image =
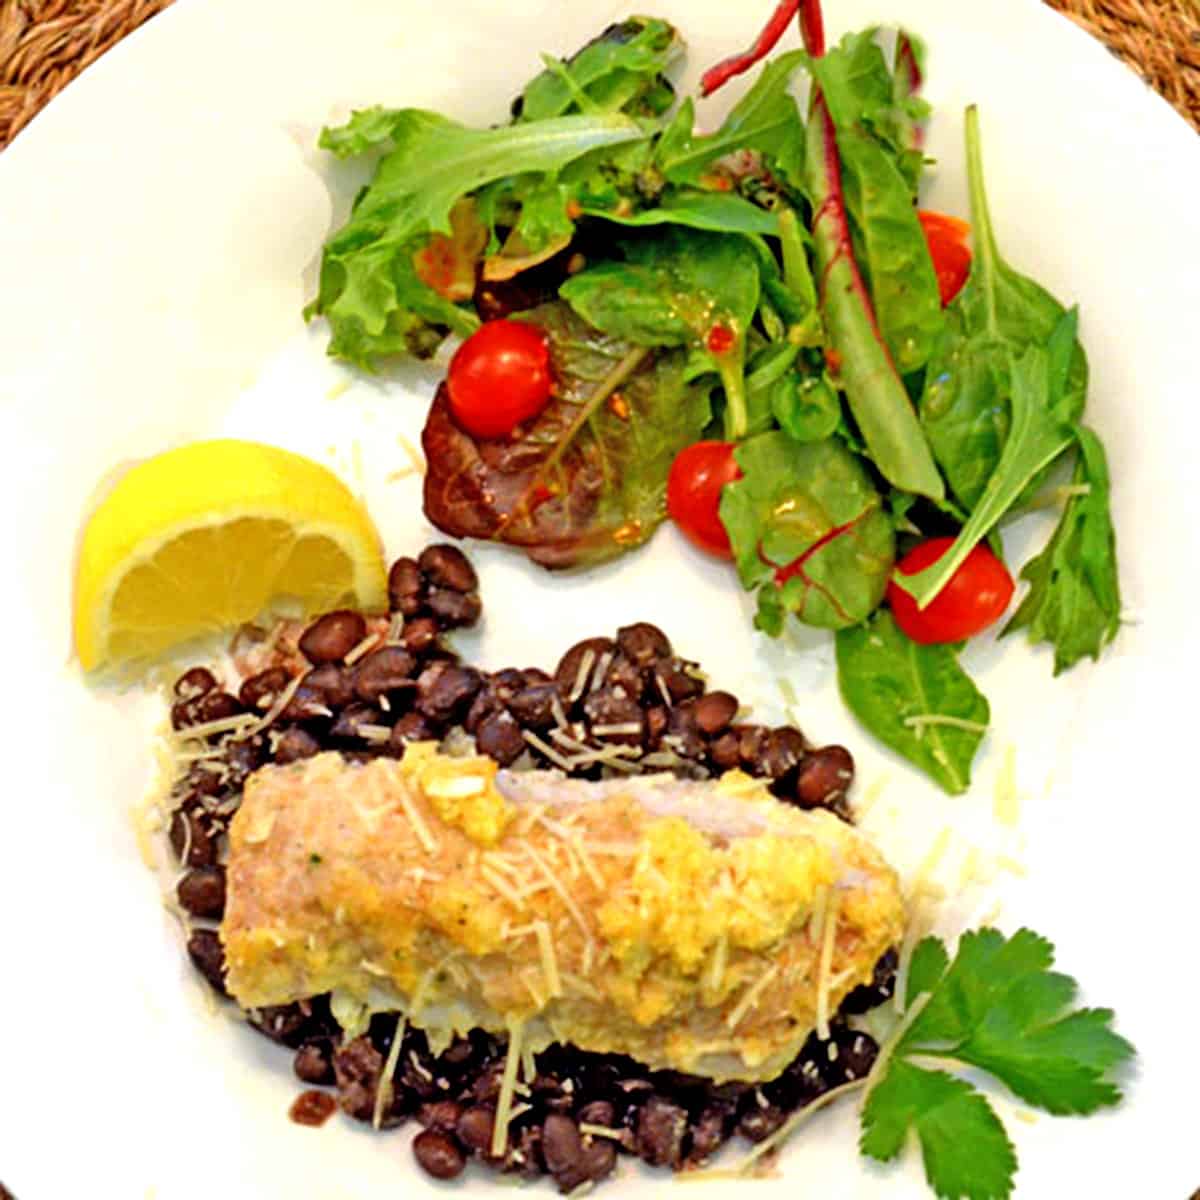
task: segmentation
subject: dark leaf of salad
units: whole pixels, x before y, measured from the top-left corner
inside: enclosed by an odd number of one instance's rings
[[[456,202],[485,183],[517,172],[553,172],[594,149],[621,145],[645,137],[639,125],[623,115],[567,116],[540,122],[487,130],[473,130],[433,113],[410,109],[387,113],[378,109],[356,114],[344,129],[324,131],[320,144],[343,157],[386,142],[391,144],[368,187],[360,195],[347,223],[324,248],[318,294],[305,313],[326,315],[334,331],[330,351],[366,367],[417,340],[411,329],[425,325],[418,344],[431,354],[447,328],[466,335],[478,324],[476,316],[466,308],[458,311],[415,273],[414,259],[434,233],[451,234],[451,213]]]
[[[881,600],[894,559],[894,535],[880,498],[861,462],[834,438],[802,444],[777,430],[750,438],[734,454],[744,477],[723,489],[719,515],[729,534],[741,582],[748,590],[759,587],[757,625],[772,635],[778,634],[788,612],[807,624],[836,629],[861,621]]]
[[[970,274],[964,288],[948,308],[946,333],[927,370],[925,390],[919,404],[921,419],[934,452],[956,498],[969,509],[976,505],[998,464],[1011,422],[1009,356],[1020,356],[1028,346],[1044,343],[1064,316],[1064,307],[1039,284],[1013,270],[1000,256],[985,194],[977,109],[971,107],[966,114],[966,141],[974,251]],[[1076,422],[1083,410],[1087,385],[1087,361],[1081,346],[1077,342],[1071,356],[1068,380],[1061,404],[1066,423]]]
[[[836,651],[839,688],[844,701],[857,718],[876,737],[925,772],[951,794],[963,793],[969,785],[971,764],[991,718],[988,702],[959,664],[955,648],[947,644],[919,645],[900,632],[889,610],[880,610],[866,623],[837,632]]]
[[[712,167],[724,156],[752,151],[767,156],[796,188],[801,186],[803,175],[803,120],[788,87],[796,71],[808,60],[803,50],[780,55],[765,65],[752,87],[731,110],[718,130],[706,136],[693,133],[694,112],[691,100],[686,100],[658,142],[655,159],[665,178],[672,183],[698,184],[711,180]]]
[[[676,30],[664,19],[632,17],[610,26],[564,62],[548,58],[546,69],[531,81],[514,104],[514,119],[529,122],[575,113],[624,112],[632,116],[655,117],[666,111],[674,100],[674,91],[663,73],[683,51]]]
[[[656,236],[624,239],[619,245],[626,260],[598,263],[567,280],[559,293],[583,319],[602,332],[644,346],[700,346],[708,352],[726,390],[726,429],[728,440],[739,440],[748,429],[743,374],[746,335],[759,303],[759,255],[745,238],[733,238],[680,228],[670,228]]]
[[[1054,646],[1054,673],[1068,669],[1086,655],[1097,659],[1103,646],[1115,637],[1120,624],[1120,593],[1116,568],[1115,537],[1109,506],[1110,490],[1106,456],[1100,439],[1086,426],[1077,433],[1079,453],[1072,480],[1072,494],[1053,537],[1042,553],[1026,564],[1020,575],[1032,586],[1001,635],[1026,627],[1033,642],[1046,641]]]
[[[943,1060],[952,1069],[970,1066],[987,1072],[1027,1102],[1053,1113],[1087,1114],[1120,1101],[1120,1092],[1106,1076],[1134,1056],[1133,1047],[1112,1030],[1110,1009],[1071,1009],[1078,987],[1071,977],[1052,971],[1055,951],[1048,941],[1025,928],[1007,938],[991,927],[964,934],[952,962],[941,940],[927,937],[913,950],[905,996],[909,1023],[880,1055],[881,1075],[872,1083],[862,1114],[861,1150],[884,1162],[897,1158],[912,1133],[920,1144],[928,1183],[945,1200],[1004,1200],[1011,1195],[1017,1163],[1012,1145],[986,1097],[969,1082],[916,1062]]]
[[[685,383],[683,351],[651,351],[588,327],[566,304],[556,302],[531,310],[526,317],[547,332],[558,393],[538,417],[513,439],[477,440],[462,431],[452,420],[443,386],[433,403],[422,437],[428,467],[423,494],[427,518],[450,536],[489,539],[521,547],[536,563],[555,568],[594,564],[612,558],[646,540],[665,516],[665,484],[671,462],[678,450],[698,440],[710,416],[705,390]]]
[[[976,544],[983,539],[1028,488],[1071,443],[1073,434],[1068,422],[1075,407],[1069,393],[1071,364],[1076,344],[1077,311],[1073,309],[1062,317],[1045,346],[1031,345],[1021,358],[1011,360],[1007,373],[1011,382],[1011,424],[996,466],[979,501],[971,511],[949,550],[934,564],[911,575],[897,575],[897,583],[923,606],[935,597]]]

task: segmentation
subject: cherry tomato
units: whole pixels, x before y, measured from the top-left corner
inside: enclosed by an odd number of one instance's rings
[[[450,409],[456,423],[468,433],[481,438],[498,438],[510,434],[517,425],[538,415],[550,400],[553,384],[548,346],[542,331],[529,323],[503,319],[486,322],[460,346],[450,363],[447,382]]]
[[[1007,608],[1014,591],[1014,582],[1008,570],[989,548],[981,544],[973,548],[942,590],[924,609],[918,609],[915,600],[892,580],[888,584],[887,597],[898,626],[912,640],[922,644],[956,642],[977,634],[997,620]],[[912,575],[940,559],[953,543],[953,537],[938,537],[920,543],[901,558],[896,568],[904,575]]]
[[[701,549],[717,557],[732,559],[732,551],[727,533],[721,521],[718,508],[722,489],[726,484],[741,477],[742,473],[734,458],[734,443],[703,441],[686,447],[676,455],[669,472],[667,484],[667,503],[668,513],[688,539]]]
[[[926,210],[918,210],[918,218],[922,227],[933,263],[943,307],[949,304],[965,284],[971,266],[971,253],[967,243],[970,232],[969,223],[948,215]]]

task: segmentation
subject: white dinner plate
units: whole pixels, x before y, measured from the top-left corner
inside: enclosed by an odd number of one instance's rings
[[[326,0],[181,0],[91,67],[0,156],[0,507],[4,514],[0,676],[8,783],[0,839],[0,1029],[0,1179],[22,1200],[99,1196],[130,1200],[376,1200],[438,1188],[412,1165],[407,1131],[379,1136],[340,1118],[315,1131],[286,1118],[296,1087],[287,1053],[212,1011],[138,853],[129,813],[151,779],[152,700],[86,687],[69,655],[69,599],[74,540],[93,489],[120,464],[196,437],[227,433],[271,439],[329,463],[366,496],[392,555],[415,550],[428,538],[415,477],[388,480],[405,462],[399,435],[414,439],[436,375],[424,366],[364,379],[324,359],[325,327],[301,322],[322,240],[345,212],[361,173],[316,150],[318,129],[372,103],[435,108],[472,123],[498,122],[544,50],[564,55],[629,7],[613,0]],[[1082,981],[1086,1003],[1108,1005],[1141,1053],[1122,1108],[1088,1120],[1037,1118],[997,1099],[1020,1153],[1019,1197],[1188,1195],[1200,1182],[1195,1132],[1198,800],[1194,774],[1200,507],[1194,493],[1200,424],[1195,365],[1200,324],[1200,144],[1182,120],[1097,44],[1032,0],[828,0],[830,35],[874,21],[906,23],[929,41],[934,156],[926,203],[965,215],[962,107],[980,104],[991,207],[1006,255],[1080,310],[1093,373],[1089,415],[1110,450],[1127,622],[1105,659],[1052,679],[1049,654],[1015,639],[971,646],[966,662],[992,702],[994,722],[970,795],[952,800],[872,744],[839,705],[826,636],[795,633],[776,645],[751,632],[748,607],[726,570],[700,561],[669,528],[627,560],[576,578],[552,578],[494,547],[479,550],[486,625],[460,644],[485,665],[551,665],[574,639],[648,618],[767,720],[783,719],[785,677],[806,733],[854,748],[868,827],[909,879],[947,824],[957,839],[937,878],[956,887],[963,846],[977,844],[992,881],[957,898],[943,917],[948,927],[998,911],[1005,930],[1027,923],[1057,943],[1060,966]],[[928,1196],[914,1155],[900,1171],[860,1162],[851,1102],[806,1126],[757,1195]],[[642,7],[676,21],[691,46],[683,80],[751,39],[772,7],[770,1],[657,0]],[[605,1194],[648,1195],[673,1184],[627,1163]],[[994,797],[1011,765],[1021,799],[1019,831],[996,822]],[[1046,527],[1034,521],[1009,534],[1018,562]],[[699,106],[711,126],[742,84]],[[474,1194],[499,1183],[474,1170],[456,1187]],[[715,1195],[747,1195],[745,1184],[711,1183]]]

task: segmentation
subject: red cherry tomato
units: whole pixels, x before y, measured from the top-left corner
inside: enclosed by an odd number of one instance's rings
[[[933,263],[943,307],[949,304],[965,284],[971,266],[971,253],[967,241],[971,230],[968,223],[952,216],[927,210],[918,210],[918,218],[922,227]]]
[[[923,609],[918,609],[915,600],[892,580],[888,583],[887,597],[898,626],[911,640],[924,644],[959,641],[979,633],[997,620],[1007,608],[1014,591],[1014,582],[1008,570],[989,548],[982,544],[974,547],[937,596]],[[920,543],[900,559],[897,568],[901,574],[912,575],[940,559],[953,543],[951,537],[938,537]]]
[[[667,484],[667,503],[668,513],[688,539],[701,549],[717,557],[732,559],[732,551],[727,533],[721,521],[718,508],[722,489],[726,484],[741,477],[742,473],[734,458],[734,443],[703,441],[686,447],[676,455],[669,472]]]
[[[530,323],[510,320],[496,320],[485,323],[460,346],[450,363],[447,382],[450,409],[456,423],[468,433],[481,438],[498,438],[510,434],[517,425],[538,415],[546,407],[552,392],[552,377],[548,344],[542,332]]]

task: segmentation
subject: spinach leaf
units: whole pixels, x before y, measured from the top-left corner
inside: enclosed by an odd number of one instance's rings
[[[1120,596],[1116,564],[1115,537],[1110,511],[1109,475],[1104,447],[1095,433],[1085,427],[1077,432],[1079,453],[1073,476],[1073,490],[1057,529],[1045,549],[1023,567],[1021,574],[1032,586],[1001,635],[1027,627],[1031,641],[1047,641],[1055,647],[1054,672],[1061,673],[1086,655],[1097,659],[1103,646],[1114,638],[1119,628]]]
[[[1064,307],[1037,283],[1013,270],[1000,255],[989,213],[984,185],[977,109],[972,106],[966,113],[967,166],[970,189],[974,255],[967,283],[948,309],[945,336],[929,364],[919,410],[933,452],[954,494],[967,509],[974,507],[995,470],[1011,425],[1009,360],[1030,345],[1044,343],[1064,316]],[[1064,399],[1067,422],[1078,421],[1083,409],[1087,384],[1087,361],[1081,346],[1074,345]]]
[[[835,629],[861,621],[881,601],[894,558],[894,535],[880,497],[860,461],[833,438],[801,444],[778,430],[748,439],[734,452],[743,477],[723,488],[719,514],[729,534],[741,583],[749,590],[759,586],[757,624],[768,633],[777,634],[788,611],[805,623]]]
[[[528,84],[514,105],[514,118],[525,123],[575,113],[622,112],[636,116],[655,117],[668,109],[675,95],[663,73],[683,50],[676,30],[667,22],[656,18],[633,17],[610,26],[564,62],[546,57],[546,68]]]
[[[753,246],[746,240],[673,227],[653,238],[629,238],[620,243],[626,261],[601,262],[578,273],[561,286],[560,295],[581,316],[600,331],[643,346],[703,346],[710,352],[726,392],[726,430],[730,440],[740,440],[748,427],[743,372],[746,336],[759,302],[759,257]]]
[[[938,500],[944,495],[944,485],[911,402],[880,333],[865,284],[856,263],[848,213],[846,208],[836,130],[822,95],[818,93],[808,123],[808,193],[815,212],[813,234],[821,292],[821,313],[849,405],[876,467],[890,484]]]
[[[897,626],[890,611],[883,608],[864,624],[837,631],[836,656],[840,692],[849,709],[872,734],[927,774],[950,794],[960,794],[969,787],[971,764],[991,717],[988,702],[960,666],[952,645],[921,645],[907,638]]]
[[[837,431],[842,418],[841,406],[837,392],[824,374],[805,375],[798,372],[791,372],[778,381],[772,388],[770,400],[772,414],[782,429],[795,440],[802,442],[818,441],[831,436]]]
[[[334,332],[329,352],[371,369],[379,358],[405,351],[426,355],[433,351],[448,329],[468,334],[478,322],[469,310],[458,310],[416,274],[412,261],[432,233],[452,234],[451,214],[456,202],[485,184],[512,174],[555,171],[590,151],[638,141],[647,137],[637,123],[622,115],[566,116],[531,124],[484,130],[471,129],[433,113],[408,109],[395,111],[373,110],[355,115],[345,128],[323,131],[320,144],[343,156],[390,143],[370,183],[360,195],[346,224],[325,244],[318,293],[306,309],[306,316],[326,315]]]
[[[1044,347],[1031,345],[1022,358],[1010,362],[1011,398],[1011,425],[998,462],[985,490],[949,549],[935,563],[912,575],[897,575],[897,583],[923,606],[936,596],[972,549],[1020,497],[1032,481],[1072,443],[1072,430],[1069,421],[1074,407],[1068,393],[1070,364],[1076,341],[1077,310],[1072,310],[1064,315]]]
[[[676,225],[709,232],[753,236],[779,236],[780,217],[736,194],[672,188],[665,190],[654,207],[625,214],[609,207],[582,206],[582,215],[604,219],[620,225],[637,228],[665,225]]]
[[[591,565],[610,559],[646,541],[665,516],[665,484],[670,465],[678,451],[699,438],[710,417],[706,389],[688,384],[684,375],[686,355],[681,351],[653,351],[592,329],[563,302],[553,302],[523,315],[547,333],[557,387],[549,406],[514,439],[478,440],[463,432],[451,418],[444,383],[435,397],[421,438],[428,466],[424,487],[424,512],[431,523],[452,536],[482,538],[518,546],[534,561],[551,568]]]
[[[846,203],[856,236],[859,261],[865,272],[878,325],[897,369],[906,375],[925,366],[941,339],[945,322],[940,293],[928,246],[904,178],[894,160],[860,125],[838,130],[838,145],[842,160]]]
[[[661,137],[656,150],[656,162],[665,179],[673,183],[701,184],[718,160],[734,152],[757,151],[774,161],[787,180],[799,187],[803,172],[803,121],[789,89],[794,74],[808,59],[803,50],[778,55],[764,67],[752,87],[730,111],[720,128],[710,136],[693,134],[694,113],[691,99],[686,101]]]

